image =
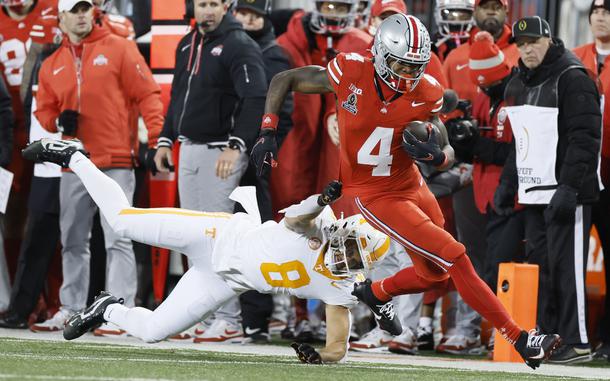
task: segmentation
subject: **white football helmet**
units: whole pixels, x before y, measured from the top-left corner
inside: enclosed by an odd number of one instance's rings
[[[475,0],[437,0],[434,13],[436,22],[438,27],[439,34],[445,37],[462,38],[467,38],[474,24],[474,16]]]
[[[416,17],[399,13],[389,16],[379,26],[376,33],[372,49],[376,73],[388,86],[398,92],[413,91],[424,74],[427,65],[431,58],[431,45],[429,33],[421,21]],[[411,72],[405,72],[405,67],[409,67]]]
[[[379,260],[388,252],[390,245],[390,238],[386,235],[375,229],[369,224],[365,220],[362,215],[359,214],[337,220],[333,224],[326,228],[329,240],[328,247],[324,255],[324,263],[333,276],[348,277],[355,274],[370,271]]]
[[[357,12],[359,0],[315,0],[315,8],[312,12],[310,27],[313,32],[319,34],[343,34],[351,27],[353,27]]]

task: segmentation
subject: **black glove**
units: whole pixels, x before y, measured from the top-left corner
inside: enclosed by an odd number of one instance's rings
[[[322,364],[322,360],[320,354],[311,346],[307,344],[292,342],[291,347],[295,350],[298,357],[301,362],[311,364]]]
[[[546,209],[545,218],[547,222],[553,220],[560,222],[569,222],[574,220],[575,213],[577,206],[577,191],[570,186],[563,184],[558,187]]]
[[[63,110],[57,120],[57,125],[58,129],[62,134],[72,136],[76,136],[78,125],[78,119],[79,113],[74,110]]]
[[[511,215],[514,211],[516,190],[513,186],[505,182],[500,182],[495,192],[493,201],[495,210],[498,215],[505,216]]]
[[[157,149],[149,149],[146,151],[145,158],[145,165],[147,169],[151,171],[152,175],[154,176],[159,172],[155,162],[154,159]]]
[[[267,175],[272,167],[277,167],[277,163],[276,159],[278,154],[278,150],[276,138],[276,129],[264,128],[266,129],[262,129],[251,153],[251,158],[257,170],[257,176],[261,177]]]
[[[436,167],[442,165],[446,158],[445,154],[441,149],[437,141],[437,132],[435,128],[432,128],[429,134],[428,142],[420,142],[412,133],[405,129],[403,133],[403,139],[402,146],[405,151],[415,160],[426,163],[429,163]]]
[[[330,204],[334,202],[340,198],[342,194],[342,184],[339,180],[334,180],[327,185],[324,189],[322,193],[318,198],[317,203],[321,206],[325,206]]]

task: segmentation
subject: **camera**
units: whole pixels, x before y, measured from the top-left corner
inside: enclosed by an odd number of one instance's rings
[[[474,135],[478,135],[477,121],[472,118],[472,103],[468,100],[459,100],[456,109],[462,112],[462,116],[447,120],[445,123],[449,136],[449,140],[452,145],[457,142],[463,142],[471,139]]]

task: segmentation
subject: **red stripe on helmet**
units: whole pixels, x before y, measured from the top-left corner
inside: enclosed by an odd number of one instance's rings
[[[411,41],[412,45],[412,52],[414,53],[418,53],[419,47],[419,32],[415,18],[411,16],[412,17],[408,17],[412,31],[413,39],[413,41]]]

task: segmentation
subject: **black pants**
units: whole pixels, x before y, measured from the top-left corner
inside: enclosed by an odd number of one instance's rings
[[[519,211],[509,216],[499,216],[492,208],[488,206],[486,231],[487,251],[485,259],[485,269],[483,279],[495,294],[497,287],[497,282],[500,263],[509,262],[524,262],[523,239],[524,241],[525,214],[523,211]]]
[[[587,263],[592,213],[591,205],[579,205],[573,221],[561,223],[553,220],[549,221],[544,206],[530,206],[525,209],[526,237],[526,252],[529,263],[540,265],[539,278],[538,307],[538,324],[543,332],[550,333],[557,333],[563,338],[563,343],[568,345],[587,344],[588,340],[586,328],[586,305],[585,278]]]
[[[610,189],[606,189],[600,193],[600,199],[598,203],[593,206],[593,223],[596,227],[599,235],[603,252],[605,256],[604,260],[605,274],[607,289],[610,288]],[[610,343],[610,292],[607,291],[605,301],[605,312],[599,327],[600,340],[605,343]]]
[[[34,308],[43,289],[51,260],[55,254],[60,241],[59,218],[59,186],[60,178],[53,178],[33,177],[28,206],[28,212],[24,238],[20,253],[16,275],[11,294],[11,301],[9,309],[26,319]]]

